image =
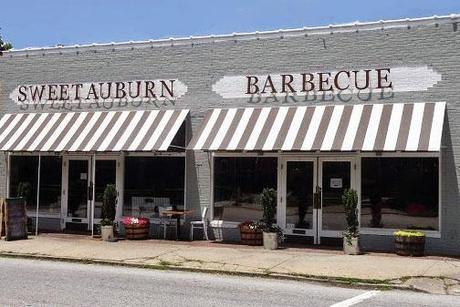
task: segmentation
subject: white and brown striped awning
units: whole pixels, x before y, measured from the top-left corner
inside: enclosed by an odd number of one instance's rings
[[[189,145],[189,149],[216,151],[439,151],[440,147],[445,107],[445,102],[432,103],[344,105],[285,107],[247,108],[217,109],[210,110],[204,119],[202,126]]]
[[[124,111],[90,112],[46,113],[29,113],[5,114],[0,120],[0,151],[23,151],[46,152],[82,152],[97,151],[104,152],[127,151],[167,151],[172,141],[188,114],[189,110],[152,110],[148,111]]]

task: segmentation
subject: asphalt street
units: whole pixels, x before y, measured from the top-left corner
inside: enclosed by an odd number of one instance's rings
[[[21,259],[0,258],[0,306],[202,306],[333,306],[337,307],[352,306],[460,306],[460,297],[452,296],[431,295],[404,291],[375,291],[367,289],[353,289],[329,286],[325,284],[222,275],[129,268]]]

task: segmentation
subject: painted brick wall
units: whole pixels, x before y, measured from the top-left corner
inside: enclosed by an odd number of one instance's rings
[[[451,23],[432,24],[401,29],[391,29],[290,37],[265,38],[257,40],[229,40],[222,42],[159,47],[125,48],[80,48],[53,54],[46,52],[28,56],[11,53],[0,57],[0,113],[22,111],[8,96],[13,89],[20,84],[66,83],[101,81],[118,81],[169,78],[176,78],[188,85],[188,92],[171,106],[141,105],[141,109],[166,108],[191,108],[191,131],[194,133],[206,110],[218,107],[321,104],[362,103],[430,102],[447,101],[447,113],[443,138],[442,161],[442,239],[430,239],[428,250],[454,254],[460,254],[460,201],[459,197],[460,133],[460,31]],[[282,99],[256,103],[243,99],[224,99],[212,91],[212,84],[225,75],[261,74],[291,72],[328,71],[346,69],[359,69],[375,67],[416,66],[427,65],[442,74],[442,81],[425,91],[396,93],[384,99],[378,94],[354,96],[347,102],[336,97],[312,97],[295,102]],[[187,152],[187,206],[196,208],[209,205],[210,170],[208,154],[200,152]],[[0,194],[5,195],[5,158],[0,156]],[[366,236],[366,242],[389,240],[378,236]],[[64,111],[46,108],[46,111],[59,112]]]

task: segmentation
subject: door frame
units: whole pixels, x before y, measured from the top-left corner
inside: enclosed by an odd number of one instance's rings
[[[122,213],[123,195],[123,182],[124,178],[123,174],[124,170],[124,155],[112,155],[108,154],[100,155],[93,155],[86,154],[82,155],[63,155],[62,160],[62,172],[61,205],[61,230],[65,229],[67,222],[72,222],[72,218],[67,218],[68,202],[68,190],[69,160],[88,160],[88,189],[92,183],[93,185],[93,193],[96,179],[95,176],[95,164],[99,160],[114,160],[116,163],[116,176],[115,183],[118,194],[118,204],[116,208],[116,220],[120,219]],[[93,215],[94,205],[94,195],[90,195],[92,200],[88,200],[87,205],[87,216],[85,219],[81,219],[80,223],[89,225],[88,226],[87,230],[94,230],[91,225],[100,223],[100,219],[95,219]]]
[[[350,188],[356,190],[359,196],[360,193],[357,188],[357,183],[358,181],[356,177],[357,175],[356,168],[357,170],[356,159],[357,158],[353,157],[343,156],[345,157],[318,157],[318,185],[321,190],[321,207],[318,211],[317,220],[318,218],[317,239],[317,243],[315,243],[320,245],[321,237],[326,237],[339,238],[343,237],[343,233],[346,229],[340,230],[323,230],[323,225],[322,220],[323,216],[322,214],[323,194],[322,190],[323,170],[323,166],[322,168],[324,162],[350,162]],[[360,202],[358,199],[358,205]]]
[[[62,177],[61,200],[61,217],[62,215],[61,224],[61,229],[66,229],[66,223],[71,222],[84,224],[88,224],[88,230],[90,230],[91,210],[91,201],[87,198],[87,214],[86,218],[80,218],[81,222],[72,221],[73,218],[68,217],[68,206],[69,166],[69,162],[72,160],[88,161],[87,178],[87,188],[89,189],[90,185],[92,181],[92,161],[91,156],[87,155],[71,156],[64,155],[62,159]]]
[[[317,165],[318,161],[317,157],[281,156],[278,160],[278,192],[279,190],[278,197],[277,224],[283,229],[283,233],[288,235],[307,236],[312,236],[316,240],[317,235],[316,230],[318,226],[317,223],[317,209],[312,208],[312,229],[305,229],[287,228],[286,217],[286,213],[287,205],[286,207],[287,189],[287,162],[313,162],[313,183],[312,192],[315,193],[318,178],[317,173]]]
[[[344,230],[322,230],[322,207],[318,209],[314,208],[312,210],[312,229],[299,229],[296,234],[294,229],[288,229],[286,223],[287,170],[287,162],[294,161],[305,161],[314,163],[313,186],[313,193],[316,193],[316,187],[322,188],[322,176],[323,172],[322,168],[323,162],[350,162],[350,188],[351,188],[357,191],[359,198],[360,192],[359,181],[357,177],[359,173],[357,170],[358,166],[356,156],[342,156],[318,155],[312,156],[284,155],[279,157],[278,162],[278,192],[279,190],[278,197],[277,224],[282,228],[285,234],[299,236],[312,236],[315,244],[321,244],[321,237],[342,238]],[[321,205],[322,203],[322,193],[321,191]]]

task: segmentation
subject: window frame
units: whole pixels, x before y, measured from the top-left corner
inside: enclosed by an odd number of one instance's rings
[[[187,210],[187,155],[185,151],[183,152],[157,152],[153,153],[137,152],[131,152],[127,153],[127,152],[122,155],[122,160],[123,166],[121,178],[122,182],[122,188],[119,193],[123,198],[119,211],[117,214],[118,219],[121,220],[126,215],[123,215],[124,207],[125,178],[125,167],[126,157],[152,157],[150,158],[159,157],[182,157],[184,161],[184,191],[183,195],[184,203],[184,210]],[[155,220],[155,218],[150,218],[151,222]]]
[[[361,226],[361,182],[362,184],[361,172],[362,158],[438,158],[438,230],[423,230],[427,237],[436,238],[441,238],[442,228],[442,165],[441,152],[409,152],[411,153],[403,152],[383,152],[379,153],[373,152],[368,153],[361,153],[357,162],[357,171],[359,175],[358,185],[359,203],[358,205],[359,209],[359,221]],[[393,236],[393,233],[399,229],[387,228],[380,228],[360,227],[360,233],[368,235],[374,235]]]

